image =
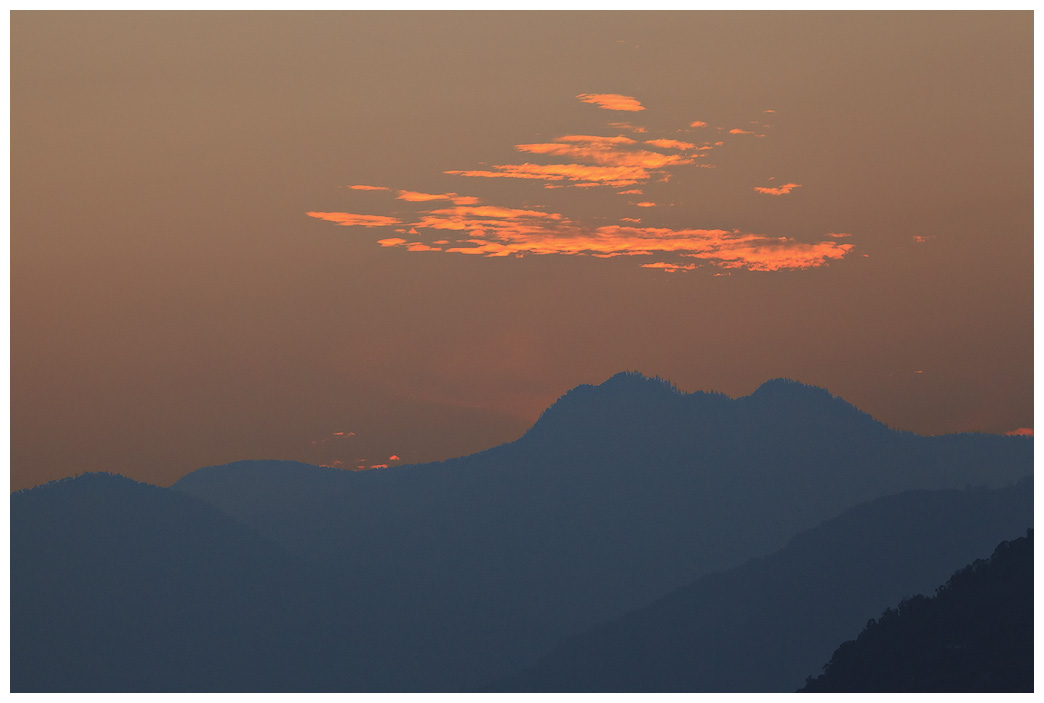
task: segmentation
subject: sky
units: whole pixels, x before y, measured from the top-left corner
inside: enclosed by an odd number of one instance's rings
[[[631,369],[668,379],[684,391],[711,390],[742,397],[773,377],[787,377],[826,388],[892,427],[924,434],[1027,431],[1033,427],[1033,53],[1031,12],[699,12],[12,13],[11,23],[11,490],[87,471],[110,471],[163,486],[200,467],[247,459],[290,459],[350,469],[447,459],[515,440],[568,389]]]

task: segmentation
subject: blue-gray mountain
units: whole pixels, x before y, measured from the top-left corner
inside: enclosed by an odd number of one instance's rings
[[[337,598],[317,604],[333,632],[326,643],[340,654],[333,679],[318,686],[349,690],[460,690],[478,687],[533,663],[566,637],[640,607],[703,576],[779,550],[792,537],[860,503],[907,490],[1006,486],[1032,473],[1032,439],[982,435],[926,437],[891,430],[827,391],[784,380],[770,381],[752,395],[734,400],[719,394],[678,392],[663,381],[622,373],[596,387],[580,386],[559,399],[521,439],[484,452],[440,463],[352,473],[287,462],[245,462],[195,471],[169,490],[199,499],[241,523],[257,538],[308,565],[309,582],[335,583]],[[39,637],[61,639],[63,623],[51,622]],[[285,685],[307,690],[307,675]],[[12,538],[23,527],[12,518]]]
[[[797,689],[811,671],[818,671],[835,647],[892,604],[911,595],[930,593],[955,570],[990,553],[999,541],[1019,536],[1033,520],[1033,491],[1030,479],[1008,488],[905,492],[862,504],[792,539],[783,550],[724,572],[708,575],[638,610],[574,637],[529,669],[486,686],[482,690],[534,692],[777,692]]]

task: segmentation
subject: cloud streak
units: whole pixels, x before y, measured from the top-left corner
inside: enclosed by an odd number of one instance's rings
[[[398,218],[388,216],[366,215],[342,212],[306,212],[308,216],[333,222],[340,225],[347,226],[380,227],[393,225],[402,223]]]
[[[632,97],[616,94],[599,94],[583,93],[575,97],[581,101],[587,103],[594,104],[603,109],[619,111],[644,111],[645,109],[638,100]]]
[[[778,187],[756,187],[753,189],[757,192],[777,196],[789,194],[793,189],[802,187],[800,184],[792,183],[788,183]]]

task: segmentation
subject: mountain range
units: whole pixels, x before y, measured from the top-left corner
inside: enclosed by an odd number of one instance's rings
[[[1030,527],[1032,489],[1019,479],[1032,475],[1032,438],[974,434],[925,437],[888,428],[825,390],[778,378],[745,397],[680,392],[662,380],[625,372],[598,386],[580,386],[556,401],[521,439],[477,454],[443,462],[350,473],[292,462],[243,462],[193,471],[167,490],[115,477],[85,476],[13,494],[12,500],[12,686],[14,690],[284,690],[451,691],[483,689],[508,681],[580,634],[656,604],[668,594],[695,587],[716,575],[744,573],[748,589],[759,589],[756,564],[782,569],[799,534],[849,534],[824,523],[855,507],[902,493],[925,518],[925,529],[953,537],[953,550],[934,548],[931,574],[916,571],[914,555],[895,562],[896,580],[850,608],[871,608],[861,622],[908,593],[895,590],[933,587],[949,572]],[[819,657],[813,669],[768,675],[757,686],[793,690],[826,659],[846,632],[822,630],[807,651]],[[695,690],[757,690],[727,678],[685,684]],[[181,662],[222,661],[219,673],[170,668],[172,650]],[[886,555],[891,544],[868,522],[837,544],[864,534]],[[124,650],[137,648],[135,675],[121,675]],[[852,569],[881,569],[860,564],[868,545],[851,545]],[[241,639],[251,646],[235,657],[223,647]],[[97,631],[111,645],[102,651],[88,646]],[[945,521],[964,510],[963,533]],[[269,662],[255,679],[253,662]],[[69,662],[89,649],[90,658]]]

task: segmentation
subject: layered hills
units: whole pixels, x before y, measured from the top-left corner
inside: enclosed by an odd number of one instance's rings
[[[826,391],[787,380],[770,381],[750,396],[734,399],[715,393],[681,393],[663,381],[622,373],[597,386],[580,386],[559,399],[521,439],[477,454],[443,462],[353,473],[289,462],[243,462],[195,471],[163,491],[240,527],[272,553],[272,565],[292,558],[316,594],[333,585],[334,597],[314,597],[301,622],[314,622],[318,610],[327,628],[312,638],[322,652],[306,658],[324,672],[323,676],[295,663],[281,684],[300,690],[463,690],[479,688],[533,664],[567,638],[644,606],[697,580],[783,549],[790,539],[859,504],[906,491],[1005,487],[1032,473],[1032,439],[986,435],[921,436],[892,430]],[[46,486],[12,496],[12,544],[27,537],[55,488]],[[21,559],[49,561],[52,575],[60,572],[71,549],[28,540],[11,570],[22,570]],[[125,545],[104,537],[84,514],[78,539],[93,540],[90,554],[123,553]],[[62,638],[63,620],[50,619],[33,640],[44,643]],[[181,558],[194,560],[204,582],[210,567],[190,554]],[[40,590],[57,599],[62,591],[58,582]],[[13,682],[15,657],[25,651],[12,640]],[[1024,532],[1027,523],[991,542]],[[46,567],[32,572],[46,582]],[[838,643],[831,641],[817,666]],[[113,531],[135,530],[133,521]],[[111,520],[118,521],[122,509],[112,509]]]

